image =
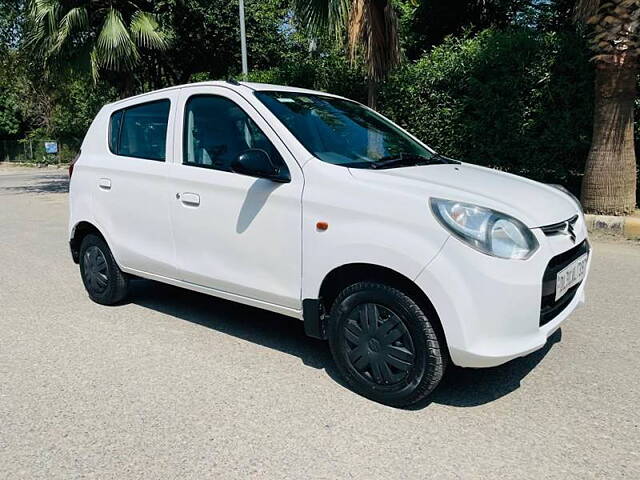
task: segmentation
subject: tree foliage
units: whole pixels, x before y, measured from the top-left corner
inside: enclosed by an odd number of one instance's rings
[[[16,136],[20,133],[23,127],[22,117],[20,113],[21,99],[18,91],[15,87],[16,79],[16,73],[20,66],[16,48],[19,42],[22,24],[22,2],[18,0],[6,0],[0,7],[0,138]]]
[[[304,28],[312,34],[317,35],[333,30],[338,41],[345,35],[349,57],[353,64],[361,55],[364,64],[368,82],[368,103],[370,107],[376,108],[377,84],[386,78],[392,69],[400,64],[401,56],[398,18],[395,3],[391,0],[295,0],[295,10]]]
[[[117,72],[130,71],[139,64],[142,50],[165,50],[169,42],[169,35],[161,29],[155,17],[150,11],[150,3],[141,0],[121,2],[97,2],[89,0],[78,1],[72,0],[30,0],[27,11],[28,27],[25,44],[38,56],[42,59],[46,73],[51,65],[58,67],[74,66],[88,68],[96,82],[103,72]]]
[[[366,45],[372,17],[365,17],[363,7],[392,5],[398,21],[399,54],[405,62],[379,85],[379,108],[447,155],[524,174],[537,179],[567,184],[577,193],[592,133],[594,104],[593,73],[588,46],[589,34],[613,48],[621,43],[611,37],[617,27],[601,11],[594,28],[574,23],[575,0],[312,0],[245,0],[249,68],[251,80],[293,85],[331,91],[366,103],[371,72],[364,62],[352,62],[353,57],[366,58]],[[49,137],[77,146],[99,106],[125,95],[198,80],[228,78],[240,73],[238,2],[222,0],[7,0],[0,3],[0,138]],[[636,0],[614,0],[607,2],[583,1],[592,5],[635,8]],[[355,21],[351,41],[351,51],[345,25]],[[341,27],[336,31],[326,30],[328,23]],[[636,36],[627,38],[635,49]],[[626,11],[617,12],[619,21]]]
[[[163,24],[170,25],[172,30],[172,48],[154,57],[154,65],[162,65],[154,72],[148,72],[147,76],[161,79],[165,84],[186,83],[196,74],[200,74],[199,78],[222,78],[233,75],[240,71],[238,3],[225,0],[161,0],[154,3],[154,10]],[[249,65],[251,69],[265,69],[281,63],[286,56],[290,48],[286,30],[286,24],[288,12],[287,2],[282,0],[247,1],[245,10]]]

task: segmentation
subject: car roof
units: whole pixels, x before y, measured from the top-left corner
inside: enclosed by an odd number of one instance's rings
[[[138,99],[142,100],[146,96],[157,93],[206,86],[215,86],[228,88],[235,91],[239,91],[247,88],[256,91],[276,91],[309,94],[328,96],[338,98],[344,98],[337,95],[319,91],[295,87],[253,82],[219,81],[206,81],[194,83],[184,84],[147,92],[134,96],[118,100],[110,104],[112,106],[117,106],[122,103]]]

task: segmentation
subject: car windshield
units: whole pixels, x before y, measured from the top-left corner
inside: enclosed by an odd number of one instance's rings
[[[375,112],[353,101],[326,96],[312,94],[277,91],[260,91],[255,93],[257,97],[292,133],[305,147],[319,159],[329,163],[350,167],[367,168],[375,168],[379,166],[397,166],[415,164],[435,159],[437,155],[420,144]]]

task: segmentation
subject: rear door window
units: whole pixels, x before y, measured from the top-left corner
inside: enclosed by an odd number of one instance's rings
[[[170,100],[160,100],[126,108],[115,113],[111,116],[109,141],[112,152],[118,155],[152,160],[164,161],[166,156],[166,144],[168,121],[170,106]]]

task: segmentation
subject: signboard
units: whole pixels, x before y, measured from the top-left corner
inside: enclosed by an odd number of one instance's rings
[[[57,154],[58,152],[58,143],[54,141],[49,141],[51,142],[45,142],[44,144],[45,148],[45,152],[48,154]]]

